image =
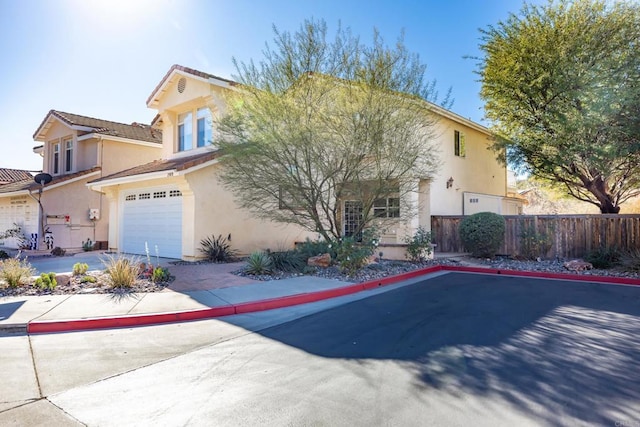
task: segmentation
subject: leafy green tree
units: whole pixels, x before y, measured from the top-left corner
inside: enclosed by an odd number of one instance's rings
[[[519,14],[512,14],[505,20],[482,31],[481,49],[484,53],[479,65],[486,115],[497,135],[494,148],[503,154],[505,160],[538,177],[562,187],[574,198],[597,205],[602,213],[618,213],[623,202],[640,193],[640,8],[640,4],[622,1],[613,3],[597,0],[558,0],[539,6],[525,4]]]
[[[279,222],[296,224],[319,233],[328,240],[342,236],[342,200],[361,201],[362,220],[352,234],[358,234],[374,220],[373,209],[375,201],[390,198],[404,200],[405,193],[416,190],[406,183],[432,176],[437,166],[437,155],[431,143],[435,120],[431,110],[438,107],[425,100],[436,101],[434,82],[426,83],[424,76],[426,68],[415,55],[408,52],[401,39],[392,47],[387,46],[376,31],[371,45],[365,45],[347,29],[339,28],[331,41],[327,35],[326,22],[306,20],[296,33],[280,32],[275,28],[274,46],[266,45],[263,58],[259,63],[234,61],[237,72],[234,78],[239,84],[228,94],[226,114],[219,120],[220,144],[226,155],[221,158],[221,177],[225,185],[234,193],[239,204],[260,217]]]

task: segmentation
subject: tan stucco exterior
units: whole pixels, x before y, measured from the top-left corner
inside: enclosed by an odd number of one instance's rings
[[[109,230],[109,204],[102,193],[93,191],[87,187],[87,182],[140,164],[149,162],[159,158],[161,154],[161,145],[152,143],[92,133],[71,128],[65,123],[53,117],[45,132],[38,135],[38,139],[43,143],[43,172],[60,178],[61,182],[45,186],[41,198],[44,215],[44,227],[53,233],[54,245],[66,249],[80,248],[87,239],[93,242],[107,241]],[[73,141],[71,171],[66,171],[65,141]],[[53,145],[60,143],[60,156],[58,174],[53,166]],[[97,209],[97,219],[89,219],[89,209]]]
[[[223,187],[218,179],[219,166],[215,160],[188,169],[136,175],[93,183],[88,185],[103,192],[109,200],[109,248],[119,251],[122,245],[122,208],[125,192],[161,186],[174,186],[182,192],[182,258],[189,260],[201,257],[199,250],[201,239],[214,235],[231,236],[231,245],[244,254],[260,249],[291,248],[294,242],[319,237],[296,226],[288,226],[259,220],[237,206],[231,193]],[[434,106],[433,111],[438,120],[434,134],[440,160],[440,168],[432,180],[420,179],[407,183],[411,188],[406,201],[413,209],[401,213],[401,218],[385,222],[382,242],[389,245],[388,250],[392,257],[402,258],[402,251],[397,247],[420,226],[429,230],[431,215],[462,215],[465,204],[463,194],[481,194],[500,201],[506,196],[506,168],[497,161],[494,153],[488,149],[491,135],[486,128]],[[213,132],[214,145],[178,152],[178,115],[208,106],[213,117],[224,113],[223,92],[231,89],[227,82],[192,74],[179,68],[173,68],[153,93],[147,105],[157,110],[160,118],[155,125],[163,131],[162,159],[173,159],[205,152],[215,148],[215,128]],[[454,150],[454,131],[464,134],[465,157],[456,156]],[[502,202],[494,206],[505,206]]]

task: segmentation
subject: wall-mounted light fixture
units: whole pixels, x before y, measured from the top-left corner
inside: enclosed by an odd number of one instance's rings
[[[453,177],[450,177],[446,182],[446,188],[448,189],[452,187],[453,185],[454,180]]]

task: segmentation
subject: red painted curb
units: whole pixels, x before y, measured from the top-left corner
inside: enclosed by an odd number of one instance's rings
[[[108,317],[85,319],[58,321],[54,320],[48,321],[35,321],[27,323],[27,333],[45,333],[78,331],[83,330],[106,329],[125,327],[143,326],[183,321],[199,320],[236,314],[234,306],[223,306],[198,310],[169,313],[163,313],[140,315],[130,315],[118,317]]]
[[[578,281],[602,283],[621,284],[627,285],[640,286],[640,279],[618,277],[574,274],[570,273],[550,273],[526,271],[477,267],[453,266],[443,266],[443,270],[454,272],[466,272],[486,274],[503,275],[527,277],[551,279],[556,279],[574,281]]]
[[[492,268],[437,265],[389,277],[355,284],[339,288],[288,296],[233,305],[181,312],[138,315],[59,321],[36,321],[28,323],[27,330],[28,334],[41,333],[68,332],[73,331],[143,326],[184,321],[200,320],[231,315],[262,311],[302,304],[353,294],[362,291],[389,285],[420,276],[440,271],[463,272],[540,278],[590,282],[619,284],[640,286],[640,279],[614,277],[582,275],[565,273],[547,273],[526,271],[493,269]]]

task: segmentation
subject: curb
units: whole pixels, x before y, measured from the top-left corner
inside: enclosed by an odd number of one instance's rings
[[[504,270],[480,267],[448,266],[437,265],[397,275],[332,289],[308,293],[291,295],[256,301],[188,311],[159,313],[113,317],[101,317],[86,319],[81,319],[38,321],[32,321],[25,325],[9,325],[5,327],[30,334],[66,332],[127,327],[147,326],[170,323],[209,319],[238,314],[243,314],[293,306],[339,297],[394,284],[406,280],[431,273],[443,271],[511,276],[613,284],[640,286],[640,279],[560,273],[547,273],[512,270]]]

